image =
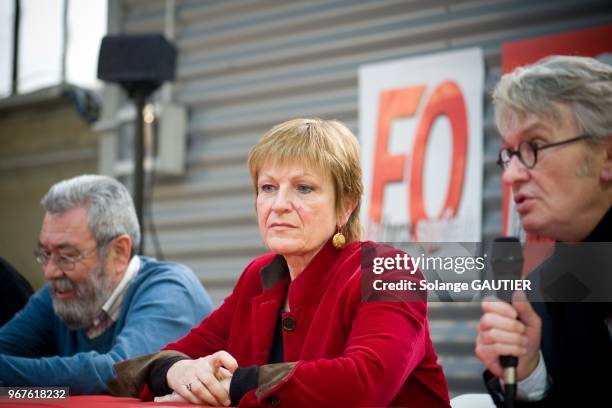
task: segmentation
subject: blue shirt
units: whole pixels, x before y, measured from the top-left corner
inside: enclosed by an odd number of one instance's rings
[[[49,288],[45,285],[32,297],[22,311],[0,329],[0,386],[69,386],[71,394],[92,394],[105,392],[107,383],[114,378],[113,364],[122,360],[157,351],[165,345],[179,338],[211,312],[213,308],[212,302],[194,273],[183,265],[158,261],[152,258],[141,257],[141,269],[128,286],[118,320],[100,336],[89,339],[84,330],[72,330],[54,313]]]

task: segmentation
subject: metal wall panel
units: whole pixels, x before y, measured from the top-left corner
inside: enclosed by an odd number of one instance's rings
[[[178,78],[173,88],[173,99],[190,109],[187,171],[184,177],[158,181],[154,196],[154,215],[158,232],[166,257],[191,265],[218,302],[225,296],[248,261],[263,251],[256,224],[252,188],[245,164],[248,148],[273,124],[298,116],[315,116],[342,120],[358,135],[358,67],[362,64],[473,46],[483,47],[485,56],[487,94],[500,76],[501,44],[506,41],[610,23],[612,19],[611,1],[581,0],[481,0],[475,1],[331,0],[288,1],[266,0],[228,0],[222,1],[176,0],[175,42],[179,49]],[[432,325],[432,333],[440,350],[451,350],[442,357],[453,392],[482,389],[476,373],[481,369],[472,357],[474,324],[478,311],[468,308],[450,312],[436,313],[437,325]],[[494,164],[499,144],[492,120],[492,106],[484,94],[485,114],[483,240],[501,233],[501,189],[498,170]],[[163,31],[167,2],[160,0],[110,0],[121,19],[118,25],[125,32]],[[455,325],[448,330],[447,324],[454,316],[471,316],[462,338]]]
[[[190,110],[189,129],[188,168],[186,177],[158,183],[155,193],[155,219],[166,255],[203,268],[196,270],[205,283],[209,276],[219,276],[221,271],[204,268],[215,255],[205,247],[212,238],[216,247],[224,247],[223,253],[254,254],[263,250],[257,231],[253,210],[252,189],[245,165],[246,153],[258,137],[275,123],[298,116],[315,116],[344,120],[358,135],[357,72],[360,64],[477,45],[485,50],[488,92],[499,77],[501,43],[505,41],[607,23],[612,20],[610,1],[551,1],[509,0],[449,1],[441,0],[419,1],[394,0],[382,1],[314,1],[238,0],[222,1],[176,0],[176,43],[179,49],[178,79],[174,87],[174,100],[187,106]],[[485,161],[483,238],[489,238],[499,233],[501,226],[499,173],[494,164],[499,143],[493,126],[491,106],[484,95],[485,102]],[[118,0],[123,21],[119,25],[126,32],[164,31],[165,1]],[[228,290],[242,268],[224,268]],[[224,263],[217,259],[213,263],[217,269]]]

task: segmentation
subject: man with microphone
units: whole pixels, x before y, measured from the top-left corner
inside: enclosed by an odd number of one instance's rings
[[[564,243],[591,242],[610,242],[612,236],[612,67],[591,58],[555,56],[544,59],[533,65],[519,68],[501,78],[493,93],[496,121],[502,140],[498,163],[503,168],[502,181],[511,187],[516,208],[525,232]],[[511,304],[497,301],[483,301],[476,343],[476,355],[486,367],[485,384],[497,406],[508,406],[504,398],[504,369],[499,357],[516,356],[517,407],[525,406],[534,407],[573,406],[571,402],[579,402],[585,406],[599,406],[612,402],[609,370],[612,366],[612,303],[545,302],[528,301],[524,292],[516,292]],[[548,269],[556,268],[555,253],[527,277],[539,287]],[[601,274],[612,274],[612,270],[600,270]]]

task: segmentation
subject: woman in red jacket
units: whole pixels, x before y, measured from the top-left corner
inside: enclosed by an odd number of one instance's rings
[[[271,406],[382,406],[449,407],[447,385],[430,339],[425,301],[367,301],[362,294],[362,252],[384,253],[381,245],[360,242],[359,210],[362,187],[359,146],[356,138],[341,122],[312,119],[295,119],[272,128],[250,151],[248,165],[255,189],[257,218],[262,238],[271,253],[255,259],[245,269],[232,292],[220,307],[182,338],[166,347],[162,352],[121,363],[116,368],[120,385],[145,398],[169,394],[171,399],[210,405]]]

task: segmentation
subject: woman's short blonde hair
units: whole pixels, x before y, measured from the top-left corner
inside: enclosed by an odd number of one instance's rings
[[[361,197],[363,191],[362,176],[360,161],[360,149],[357,139],[345,125],[338,121],[317,119],[293,119],[275,126],[262,137],[251,150],[248,157],[248,166],[256,194],[258,190],[257,182],[260,171],[266,165],[283,165],[298,161],[324,174],[328,172],[332,175],[336,200],[335,204],[336,214],[341,214],[350,203],[354,201],[356,205],[347,222],[341,229],[348,242],[360,240],[362,231],[359,218]]]

